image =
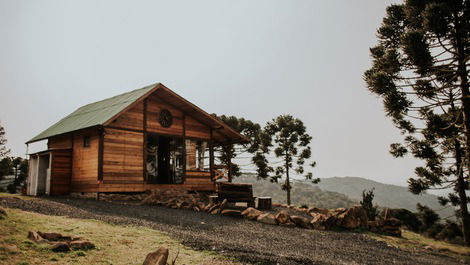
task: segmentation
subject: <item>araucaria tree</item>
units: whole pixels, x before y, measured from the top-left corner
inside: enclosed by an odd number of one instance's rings
[[[234,160],[242,155],[253,156],[254,153],[258,151],[261,146],[261,138],[262,130],[260,125],[244,118],[223,115],[219,116],[212,114],[216,117],[244,136],[251,140],[249,143],[237,144],[229,144],[218,147],[215,149],[216,157],[221,165],[224,165],[228,170],[229,181],[232,181],[232,177],[240,176],[243,172],[243,165],[237,164]]]
[[[0,124],[0,159],[8,155],[9,154],[9,150],[6,146],[7,140],[5,135],[5,131],[4,127]]]
[[[447,0],[437,1],[409,0],[402,4],[389,6],[378,32],[378,45],[370,49],[373,62],[372,67],[364,73],[364,77],[370,91],[382,98],[386,113],[405,136],[404,143],[391,144],[391,153],[398,158],[409,152],[416,158],[424,160],[424,165],[416,168],[414,177],[408,180],[410,191],[417,194],[429,189],[438,188],[453,188],[455,192],[439,200],[444,204],[450,203],[459,207],[458,215],[462,222],[465,244],[470,246],[470,217],[467,207],[468,198],[465,191],[469,188],[468,181],[470,162],[470,103],[469,78],[470,40],[470,0]]]
[[[311,141],[312,137],[307,133],[306,128],[302,121],[290,115],[281,115],[270,122],[269,121],[265,127],[264,134],[272,136],[274,143],[272,141],[265,143],[269,147],[273,147],[275,156],[282,159],[281,165],[275,168],[275,175],[270,177],[272,181],[277,182],[285,175],[284,183],[282,185],[282,189],[286,191],[287,195],[287,204],[291,205],[291,185],[290,174],[292,169],[297,175],[305,174],[305,178],[316,183],[320,180],[318,179],[313,179],[313,176],[311,172],[305,173],[304,167],[305,161],[311,157],[311,149],[309,145]],[[313,168],[315,165],[315,161],[309,165]],[[257,159],[262,161],[264,160],[259,158]]]

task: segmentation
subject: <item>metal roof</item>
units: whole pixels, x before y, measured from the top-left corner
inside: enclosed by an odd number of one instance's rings
[[[47,129],[25,143],[30,143],[46,139],[50,137],[66,133],[99,125],[102,125],[147,93],[159,85],[158,83],[141,88],[106,99],[80,107],[75,111],[59,121]]]

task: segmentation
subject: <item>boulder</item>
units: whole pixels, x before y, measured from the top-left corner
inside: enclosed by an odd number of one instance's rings
[[[40,236],[37,232],[33,231],[29,231],[28,233],[28,237],[27,238],[35,242],[39,242],[44,240],[44,238]]]
[[[221,213],[222,215],[227,216],[239,218],[243,217],[242,216],[241,211],[237,210],[225,209],[226,210],[222,210]]]
[[[343,228],[350,229],[355,229],[360,227],[365,228],[367,228],[367,224],[368,220],[366,211],[360,206],[355,206],[353,207],[348,209],[343,213],[341,213],[338,217],[338,221],[337,225]]]
[[[296,227],[295,223],[289,219],[286,223],[280,224],[278,225],[286,227],[292,227],[290,228],[295,227]]]
[[[228,202],[227,199],[224,199],[220,204],[219,208],[221,209],[219,210],[224,210],[227,205]]]
[[[288,222],[289,220],[290,222],[290,216],[286,211],[282,210],[278,212],[277,212],[275,216],[276,219],[279,224],[284,224]]]
[[[312,221],[310,223],[313,229],[322,230],[326,230],[326,222],[328,218],[326,215],[320,213],[316,213],[313,217]]]
[[[246,219],[251,220],[257,220],[257,218],[264,213],[252,207],[250,207],[246,209],[241,213]]]
[[[306,228],[310,228],[310,222],[308,218],[300,216],[292,215],[294,216],[290,216],[291,220],[294,222],[297,227]]]
[[[160,247],[157,251],[149,253],[146,257],[145,262],[144,260],[143,265],[166,265],[167,263],[169,252],[168,248]]]
[[[274,215],[270,213],[264,213],[260,215],[259,215],[256,220],[259,222],[267,224],[276,225],[277,225],[277,223],[276,219]]]
[[[330,213],[331,212],[327,209],[322,208],[312,207],[307,210],[307,213],[313,216],[315,214],[319,213],[325,215],[329,215]]]
[[[49,241],[57,241],[63,238],[63,236],[61,234],[57,233],[42,232],[38,231],[37,233],[43,238]]]
[[[52,247],[52,251],[57,252],[66,252],[70,251],[70,249],[69,245],[65,242],[59,242],[55,243]]]
[[[85,250],[94,249],[95,247],[95,246],[92,242],[84,240],[77,240],[75,241],[71,241],[69,245],[72,249],[77,250]]]

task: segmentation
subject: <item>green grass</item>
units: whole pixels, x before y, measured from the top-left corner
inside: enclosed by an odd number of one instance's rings
[[[470,262],[470,248],[459,245],[451,244],[443,241],[439,241],[407,230],[402,230],[402,237],[400,238],[367,232],[365,233],[373,238],[377,240],[386,242],[388,245],[402,249],[413,251],[434,251],[438,252],[443,255],[447,255]],[[429,247],[430,249],[426,250],[425,247]]]
[[[75,219],[57,216],[50,216],[7,208],[8,217],[0,221],[0,264],[10,265],[45,264],[142,264],[147,254],[163,246],[170,249],[170,262],[179,250],[179,254],[176,264],[215,264],[220,265],[237,264],[213,252],[193,250],[184,246],[174,239],[159,231],[144,227],[112,225],[100,221]],[[96,245],[96,249],[85,251],[73,251],[66,253],[55,253],[50,250],[51,246],[49,243],[35,243],[27,239],[28,231],[58,232],[67,235],[76,235],[91,241]]]

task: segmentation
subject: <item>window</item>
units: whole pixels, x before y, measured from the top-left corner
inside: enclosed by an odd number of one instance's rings
[[[83,139],[83,147],[90,147],[90,136],[84,136]]]

